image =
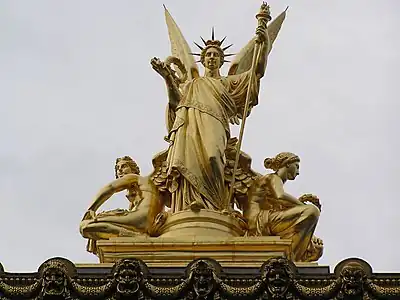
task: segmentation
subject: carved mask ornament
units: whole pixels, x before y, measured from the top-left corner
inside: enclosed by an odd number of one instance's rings
[[[342,287],[341,292],[346,296],[360,296],[363,292],[363,285],[366,279],[367,275],[362,266],[356,263],[351,263],[343,268],[340,274],[342,281]]]
[[[207,262],[203,260],[199,260],[192,265],[191,269],[191,274],[194,293],[195,293],[198,299],[205,299],[211,294],[214,289],[215,285],[214,272],[214,268]]]
[[[49,262],[48,266],[45,266],[42,272],[42,289],[41,294],[43,298],[57,298],[66,295],[67,291],[68,279],[68,275],[67,277],[68,272],[63,264],[56,262]]]
[[[283,258],[272,258],[263,266],[262,271],[262,278],[267,287],[267,291],[269,295],[273,299],[282,299],[287,292],[292,281],[293,276],[293,272],[287,260]]]
[[[140,286],[141,281],[142,283],[143,277],[143,273],[139,262],[130,260],[122,260],[117,263],[115,267],[114,277],[116,281],[117,285],[117,291],[121,296],[126,297],[132,296],[138,293]]]

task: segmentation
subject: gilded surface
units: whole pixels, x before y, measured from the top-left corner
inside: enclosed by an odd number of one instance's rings
[[[273,158],[265,158],[265,167],[276,172],[258,177],[253,184],[249,192],[248,201],[243,204],[244,217],[249,221],[249,233],[253,235],[269,236],[267,235],[279,236],[286,239],[291,239],[295,261],[308,261],[317,260],[322,254],[322,241],[312,236],[317,224],[320,212],[320,205],[317,197],[309,194],[298,199],[284,191],[284,183],[288,180],[294,180],[299,173],[300,159],[297,155],[287,152],[281,152]],[[305,204],[306,201],[314,203],[315,204]]]
[[[190,262],[182,275],[172,275],[173,272],[157,275],[141,261],[136,259],[124,259],[117,262],[106,274],[102,273],[81,274],[72,263],[65,259],[59,258],[50,259],[41,265],[38,272],[34,274],[34,278],[29,274],[0,273],[0,298],[5,300],[38,299],[141,299],[189,299],[193,300],[222,299],[294,299],[302,300],[321,299],[400,299],[400,279],[399,274],[374,274],[367,263],[359,259],[348,259],[340,263],[335,269],[334,274],[321,274],[307,275],[300,273],[300,269],[295,267],[292,262],[282,257],[274,257],[265,262],[257,274],[249,273],[245,270],[230,276],[230,270],[220,268],[219,263],[211,259],[200,259]],[[385,282],[384,285],[376,282]]]
[[[227,62],[226,58],[233,55],[225,52],[231,45],[224,46],[225,38],[217,40],[213,28],[210,40],[202,39],[202,45],[196,44],[201,53],[193,53],[181,31],[166,8],[165,17],[171,44],[171,54],[163,61],[158,58],[151,59],[151,67],[164,79],[168,93],[166,123],[168,148],[153,157],[154,171],[147,176],[141,176],[137,164],[128,156],[117,159],[115,168],[117,179],[104,187],[97,195],[85,214],[80,225],[80,233],[89,240],[87,250],[97,253],[96,241],[119,237],[131,237],[134,244],[136,238],[144,236],[208,236],[220,238],[235,236],[276,236],[292,241],[293,261],[317,261],[323,252],[323,241],[313,235],[317,224],[321,207],[317,197],[309,194],[297,198],[285,192],[283,186],[287,180],[294,180],[298,173],[299,157],[287,152],[280,153],[273,159],[266,160],[266,166],[273,169],[276,173],[262,175],[251,169],[251,157],[240,150],[246,119],[257,104],[261,80],[265,73],[269,55],[286,16],[286,10],[272,21],[269,6],[264,2],[256,15],[257,23],[255,34],[250,40],[235,56],[226,75],[221,74],[221,66]],[[96,213],[100,206],[117,192],[126,191],[129,208]],[[230,125],[241,125],[239,137],[231,137]],[[198,56],[201,64],[204,68],[204,74],[200,75],[194,56]],[[188,217],[181,212],[193,212],[198,215]],[[209,218],[211,212],[215,212],[214,218]],[[182,215],[182,222],[176,220]]]
[[[80,226],[80,232],[84,237],[89,239],[88,246],[88,251],[95,252],[94,241],[101,239],[107,239],[111,237],[120,236],[150,235],[154,231],[154,226],[161,222],[161,218],[164,207],[164,199],[162,194],[157,188],[149,176],[140,176],[140,171],[136,163],[129,156],[125,156],[116,160],[115,171],[116,180],[105,186],[97,195],[82,220]],[[126,190],[126,197],[129,202],[129,209],[117,209],[96,214],[96,212],[113,194]]]

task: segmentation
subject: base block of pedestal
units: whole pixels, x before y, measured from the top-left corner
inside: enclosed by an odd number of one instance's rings
[[[187,237],[182,238],[174,237],[118,237],[107,240],[101,240],[97,242],[97,249],[100,263],[112,263],[124,258],[137,258],[142,260],[150,267],[184,267],[193,260],[199,258],[211,258],[216,260],[220,263],[222,267],[255,267],[259,268],[268,258],[278,256],[284,256],[291,260],[291,240],[283,239],[276,237],[228,237],[224,238],[202,237]]]

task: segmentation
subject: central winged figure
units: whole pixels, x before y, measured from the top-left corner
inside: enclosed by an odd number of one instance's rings
[[[224,206],[229,189],[224,177],[224,172],[226,160],[225,153],[227,142],[230,137],[230,123],[237,123],[243,117],[246,100],[248,101],[250,109],[258,103],[259,83],[265,72],[268,54],[285,18],[285,11],[267,26],[270,19],[268,6],[263,4],[260,11],[267,17],[259,19],[256,35],[236,56],[231,65],[227,76],[222,76],[219,71],[227,56],[232,55],[224,53],[227,48],[222,45],[225,38],[220,41],[215,39],[213,29],[211,39],[206,41],[202,38],[204,46],[196,45],[200,48],[201,52],[197,54],[192,53],[179,28],[165,7],[165,14],[171,45],[172,55],[163,62],[156,57],[151,60],[152,67],[164,78],[167,87],[169,100],[166,119],[168,134],[166,138],[170,144],[165,160],[166,166],[166,188],[171,194],[171,211],[176,212],[189,209],[195,210],[204,209],[217,210],[230,209]],[[193,55],[197,55],[205,69],[204,76],[200,76]],[[256,55],[254,50],[256,46],[259,50]]]

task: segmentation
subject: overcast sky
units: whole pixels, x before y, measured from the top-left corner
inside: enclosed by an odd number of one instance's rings
[[[170,53],[162,3],[167,6],[190,43],[210,36],[211,27],[215,26],[217,38],[227,35],[226,43],[233,43],[232,52],[238,52],[254,34],[256,23],[255,16],[262,1],[253,0],[151,1],[41,1],[6,1],[0,1],[0,204],[0,261],[8,272],[35,271],[42,262],[51,257],[63,256],[77,263],[98,262],[97,257],[85,251],[86,241],[80,235],[78,229],[80,219],[98,190],[113,179],[114,160],[117,156],[130,155],[137,160],[144,174],[151,173],[151,156],[166,148],[164,117],[167,98],[163,81],[151,68],[149,62],[154,55],[165,59]],[[263,173],[262,160],[283,151],[293,151],[301,157],[301,174],[295,181],[287,184],[286,190],[295,195],[314,193],[320,197],[323,209],[316,234],[324,240],[325,252],[319,263],[333,267],[343,259],[356,256],[368,261],[375,271],[400,271],[400,262],[398,258],[400,214],[399,193],[399,83],[400,51],[399,32],[400,2],[396,0],[377,1],[357,0],[314,1],[270,0],[272,15],[276,16],[289,5],[288,15],[270,57],[266,75],[263,79],[259,103],[248,120],[242,149],[253,157],[253,169]],[[122,195],[105,205],[104,209],[128,206]]]

